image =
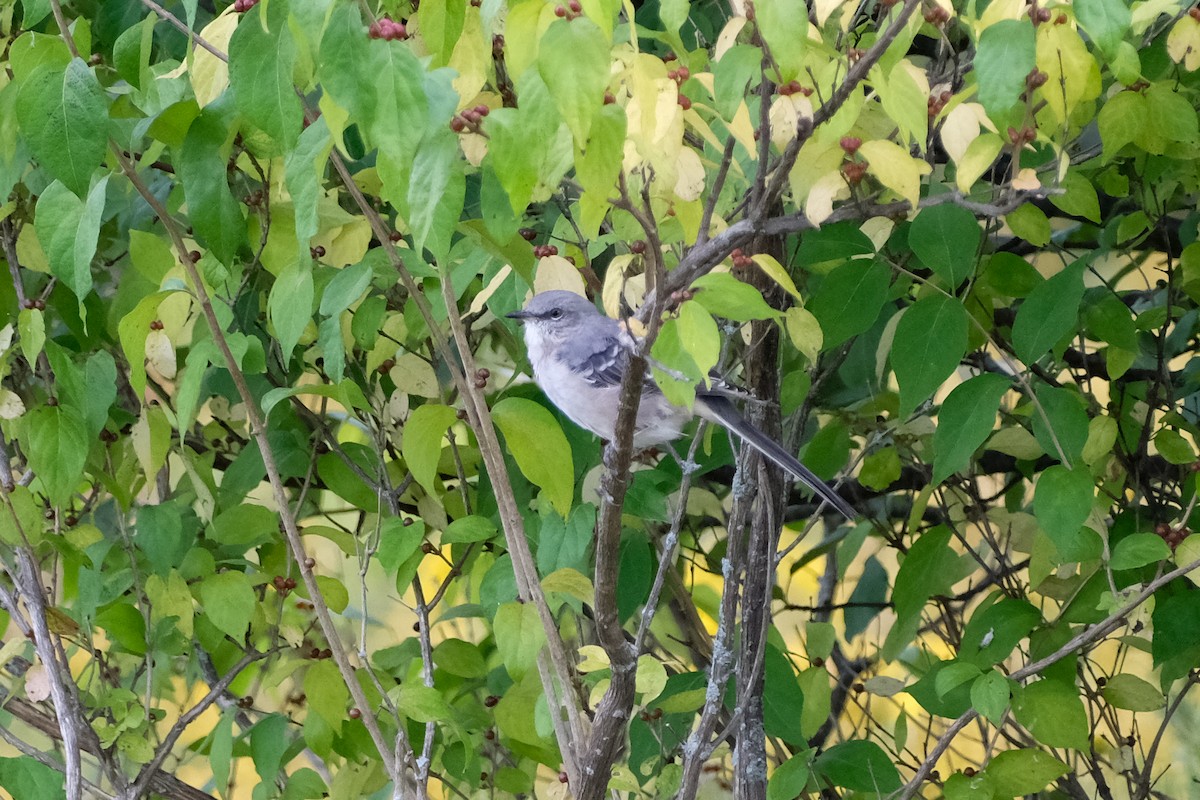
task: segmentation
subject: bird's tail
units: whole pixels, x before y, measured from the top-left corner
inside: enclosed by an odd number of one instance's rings
[[[760,431],[748,422],[737,410],[729,398],[717,394],[696,397],[695,410],[700,416],[732,431],[774,463],[794,476],[849,520],[854,520],[857,515],[854,509],[829,486],[773,439]]]

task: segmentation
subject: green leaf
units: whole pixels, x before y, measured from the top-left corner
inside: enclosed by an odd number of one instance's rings
[[[27,415],[29,466],[40,480],[52,504],[59,506],[68,506],[83,476],[84,468],[91,443],[83,414],[78,410],[65,406],[36,408]]]
[[[574,471],[570,446],[557,420],[545,407],[531,400],[515,397],[506,397],[492,408],[493,419],[503,434],[508,448],[524,476],[544,492],[552,506],[565,518],[569,513],[574,492]]]
[[[873,327],[888,296],[890,276],[887,266],[880,260],[857,260],[843,265],[830,272],[820,284],[807,307],[817,319],[824,334],[824,348],[828,350]]]
[[[1159,689],[1138,676],[1126,672],[1109,677],[1102,691],[1103,696],[1108,703],[1115,707],[1137,712],[1157,711],[1165,706],[1165,698]]]
[[[802,68],[807,47],[808,9],[803,0],[760,0],[755,6],[756,26],[769,46],[772,58],[779,67],[784,81],[797,77]]]
[[[900,776],[890,757],[875,742],[852,740],[835,745],[817,757],[812,766],[813,770],[831,784],[856,791],[878,794],[885,794],[898,790],[901,785]]]
[[[24,800],[65,800],[65,782],[63,773],[26,756],[12,758],[0,758],[0,787],[4,788],[12,797]],[[26,5],[26,15],[28,16],[28,5]]]
[[[497,527],[489,518],[472,515],[453,520],[443,533],[440,540],[443,545],[449,544],[485,541],[495,536],[497,532]]]
[[[178,175],[183,185],[189,218],[199,241],[211,250],[221,264],[231,265],[239,249],[245,245],[245,221],[242,208],[231,192],[226,179],[226,144],[230,134],[225,122],[211,107],[201,112],[192,123],[176,160]]]
[[[1038,406],[1033,409],[1032,423],[1033,433],[1047,454],[1065,459],[1066,463],[1074,466],[1080,460],[1089,435],[1090,424],[1082,396],[1072,389],[1055,387],[1039,383],[1035,390]]]
[[[1070,769],[1067,765],[1045,752],[1031,749],[1020,749],[1002,752],[992,758],[986,769],[986,774],[993,780],[997,798],[1009,798],[1033,794],[1040,791],[1056,778],[1069,773]]]
[[[287,156],[285,163],[285,179],[287,188],[292,200],[298,246],[303,250],[319,230],[318,205],[321,196],[320,179],[333,144],[325,117],[320,117],[300,133],[297,145]]]
[[[42,194],[38,201],[35,222],[37,233],[50,264],[52,273],[69,288],[82,301],[92,288],[91,262],[96,250],[104,206],[108,175],[91,187],[85,203],[60,182],[55,180]]]
[[[290,731],[291,721],[281,713],[272,713],[259,720],[251,729],[249,733],[251,755],[258,775],[263,781],[274,781],[283,763],[284,756],[291,743]]]
[[[729,273],[719,273],[713,272],[701,277],[693,283],[692,288],[696,290],[695,301],[708,310],[712,315],[739,322],[744,322],[757,319],[771,319],[781,316],[780,312],[768,305],[759,291],[752,286],[739,280]]]
[[[802,795],[808,782],[810,771],[809,763],[811,756],[810,752],[804,751],[792,756],[773,771],[767,785],[767,800],[791,800]]]
[[[440,460],[443,440],[449,427],[454,424],[457,418],[455,410],[447,406],[432,404],[425,404],[413,410],[403,427],[402,455],[415,480],[431,495],[438,495],[436,480],[438,464]]]
[[[268,309],[281,352],[287,361],[312,318],[312,310],[314,299],[314,287],[311,261],[299,260],[288,265],[279,275],[272,286],[268,301]]]
[[[1016,236],[1028,242],[1036,247],[1042,247],[1049,243],[1051,236],[1051,228],[1048,219],[1043,211],[1032,203],[1025,203],[1004,217],[1005,222]]]
[[[1090,739],[1088,718],[1078,691],[1075,685],[1052,679],[1044,679],[1028,684],[1017,695],[1013,705],[1014,716],[1040,743],[1053,747],[1069,747],[1086,751],[1090,745]]]
[[[107,150],[108,136],[108,109],[105,94],[91,69],[78,57],[64,67],[48,63],[35,68],[22,85],[16,100],[17,119],[26,142],[39,164],[80,198],[87,194],[93,171],[101,165]]]
[[[1008,657],[1021,640],[1028,636],[1042,620],[1041,612],[1031,604],[1023,600],[1006,598],[973,614],[963,632],[959,648],[959,658],[985,667],[999,663]]]
[[[324,316],[331,316],[339,314],[360,298],[369,285],[372,275],[370,263],[364,260],[355,265],[341,269],[325,287],[322,293],[319,311]]]
[[[971,699],[972,707],[984,717],[996,725],[1000,724],[1009,705],[1011,686],[1010,680],[998,671],[993,670],[978,677],[971,686]]]
[[[201,581],[199,593],[206,617],[216,628],[240,643],[244,637],[257,607],[257,600],[253,589],[247,576],[241,572],[229,571],[208,576]]]
[[[1025,90],[1025,78],[1035,66],[1036,47],[1034,29],[1031,21],[1026,18],[1018,20],[1003,20],[988,26],[980,35],[974,62],[974,70],[978,83],[978,99],[990,116],[996,117],[1009,111],[1017,102],[1020,94]]]
[[[792,743],[804,743],[804,737],[801,722],[805,699],[793,667],[784,654],[774,647],[768,645],[764,658],[764,682],[763,701],[764,729],[768,736],[777,737]]]
[[[1012,340],[1015,353],[1022,361],[1032,364],[1050,352],[1051,348],[1071,333],[1077,324],[1079,311],[1084,291],[1082,279],[1085,263],[1081,260],[1073,263],[1035,288],[1021,305],[1013,325]]]
[[[292,75],[296,59],[296,46],[288,22],[288,3],[280,0],[272,0],[267,4],[257,5],[242,17],[229,43],[229,79],[236,108],[246,120],[276,141],[283,151],[290,151],[295,145],[301,129],[302,108],[294,87]]]
[[[18,485],[4,496],[3,503],[0,507],[0,542],[13,546],[35,545],[42,541],[44,522],[41,505],[35,500],[31,491],[25,486]]]
[[[737,44],[727,50],[713,68],[714,90],[717,111],[724,120],[731,120],[740,105],[745,99],[749,88],[761,73],[762,53],[759,48],[748,45]]]
[[[408,221],[412,231],[415,249],[427,248],[438,262],[444,261],[449,253],[451,240],[462,212],[465,194],[465,177],[457,137],[448,129],[424,138],[413,161],[407,199],[409,208]]]
[[[1147,100],[1140,93],[1133,91],[1124,91],[1117,94],[1101,105],[1097,118],[1097,123],[1104,150],[1104,161],[1111,161],[1123,147],[1139,138],[1149,115]]]
[[[968,341],[968,319],[961,303],[955,298],[937,294],[919,300],[904,313],[898,324],[890,355],[891,362],[900,388],[900,408],[902,415],[910,414],[944,382],[956,368],[966,352]]]
[[[1077,19],[1088,35],[1099,47],[1107,57],[1112,58],[1115,54],[1117,47],[1124,38],[1131,24],[1132,16],[1129,4],[1123,0],[1075,0],[1072,5]]]
[[[346,718],[347,707],[351,694],[332,660],[311,661],[304,678],[304,688],[310,710],[319,716],[335,732],[340,730]]]
[[[487,673],[487,666],[483,655],[479,647],[475,644],[457,639],[446,639],[437,645],[433,650],[433,659],[436,666],[450,674],[465,678],[484,678]]]
[[[1097,223],[1101,222],[1100,210],[1098,197],[1095,187],[1091,181],[1077,170],[1070,170],[1061,183],[1061,188],[1065,190],[1064,194],[1053,195],[1049,198],[1052,204],[1065,213],[1070,215],[1083,217],[1088,220]]]
[[[1036,486],[1034,502],[1035,513],[1040,526],[1054,543],[1060,554],[1067,560],[1077,560],[1086,550],[1085,540],[1093,535],[1082,533],[1082,526],[1090,514],[1095,488],[1089,472],[1083,468],[1068,469],[1060,464],[1047,469],[1039,476]]]
[[[921,535],[907,553],[897,573],[892,594],[898,622],[889,633],[884,650],[885,661],[893,658],[915,633],[920,623],[920,613],[928,598],[938,594],[948,594],[952,586],[961,576],[960,557],[949,545],[951,531],[942,525]]]
[[[1001,399],[1012,386],[1010,379],[991,373],[985,373],[972,378],[955,387],[943,402],[938,414],[938,425],[934,440],[935,448],[933,482],[940,483],[951,475],[966,469],[974,452],[983,444],[992,431]]]
[[[427,46],[434,57],[433,67],[441,67],[447,64],[463,31],[467,5],[461,0],[432,0],[417,7],[417,19],[422,42]]]
[[[1171,464],[1190,464],[1196,460],[1196,455],[1191,445],[1179,432],[1169,428],[1162,428],[1154,437],[1155,449]]]
[[[18,330],[21,352],[29,363],[35,363],[45,344],[46,337],[45,326],[45,314],[39,309],[21,309],[18,313]]]
[[[437,689],[414,683],[410,683],[400,688],[396,701],[397,709],[404,716],[419,723],[440,722],[449,722],[453,717],[453,712],[442,695]]]
[[[523,675],[535,666],[537,655],[547,640],[536,607],[531,603],[520,603],[514,602],[502,604],[498,609],[492,625],[498,651],[507,670],[514,680],[520,680]]]
[[[1147,89],[1145,95],[1149,116],[1145,130],[1152,131],[1154,135],[1172,142],[1195,143],[1200,136],[1200,122],[1195,108],[1189,100],[1175,90],[1172,84],[1157,83]]]
[[[982,240],[982,232],[972,213],[963,208],[948,203],[923,210],[912,223],[908,235],[909,245],[919,260],[936,274],[944,278],[952,289],[971,276],[977,261],[979,246]]]
[[[1171,557],[1171,549],[1163,539],[1155,534],[1147,533],[1135,533],[1123,538],[1113,548],[1109,567],[1114,570],[1133,569],[1165,560]]]
[[[610,57],[609,46],[604,34],[596,24],[585,15],[572,20],[560,19],[550,24],[542,36],[538,52],[538,69],[574,137],[577,146],[583,147],[588,138],[593,118],[602,106],[604,94],[610,79]]]

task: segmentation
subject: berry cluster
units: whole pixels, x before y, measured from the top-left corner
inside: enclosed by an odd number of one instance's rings
[[[1175,528],[1166,523],[1159,523],[1155,528],[1155,533],[1174,551],[1182,541],[1189,537],[1190,532],[1187,528],[1182,526]]]
[[[482,389],[486,388],[488,380],[490,377],[490,371],[486,368],[479,368],[476,371],[473,383],[476,389]]]
[[[233,4],[233,9],[235,13],[243,13],[249,10],[258,4],[259,0],[236,0]]]
[[[388,358],[380,363],[376,369],[379,375],[387,375],[395,366],[397,361],[393,358]]]
[[[581,3],[577,0],[569,0],[566,6],[560,5],[556,6],[554,13],[557,17],[572,20],[580,15],[582,11]]]
[[[44,300],[39,298],[27,298],[23,304],[23,308],[30,310],[45,310],[46,304]]]
[[[150,322],[149,327],[150,331],[161,331],[164,329],[164,325],[161,320],[155,319]]]
[[[541,258],[558,255],[559,252],[557,247],[553,245],[537,245],[533,247],[533,252],[536,258]]]
[[[950,13],[944,8],[940,6],[934,6],[924,11],[924,17],[925,21],[934,26],[940,28],[944,26],[950,19]]]
[[[465,110],[453,118],[450,123],[450,129],[457,133],[460,133],[467,129],[477,132],[480,121],[490,113],[490,108],[484,104],[479,104],[471,108]]]
[[[934,118],[939,114],[952,97],[952,92],[946,90],[935,96],[930,96],[927,101],[927,108],[930,119]]]
[[[663,710],[659,707],[657,707],[652,710],[643,710],[639,716],[642,721],[647,722],[660,719],[663,715]]]
[[[844,136],[839,141],[840,146],[848,156],[854,156],[862,145],[862,141],[860,137],[848,136]]]
[[[732,251],[730,255],[735,270],[748,269],[753,263],[753,259],[744,253],[740,247]]]
[[[865,176],[870,162],[862,161],[846,161],[841,168],[841,172],[847,183],[853,186],[860,184]]]
[[[1025,81],[1027,89],[1031,91],[1040,87],[1046,84],[1049,78],[1048,74],[1039,70],[1035,67],[1027,76]]]
[[[1039,7],[1036,0],[1029,5],[1028,11],[1028,15],[1033,22],[1035,26],[1047,22],[1051,20],[1052,14],[1049,9]]]
[[[689,289],[675,290],[669,295],[666,310],[673,312],[679,308],[684,303],[694,298],[697,290]]]
[[[683,110],[688,110],[692,107],[692,102],[688,96],[684,94],[680,93],[678,96],[677,101]]]
[[[277,592],[285,596],[297,586],[296,582],[294,578],[277,575],[273,579],[272,583]]]
[[[681,84],[690,77],[690,70],[685,66],[680,66],[679,68],[670,70],[668,72],[668,77],[676,82],[677,84]]]
[[[1034,141],[1037,136],[1036,130],[1030,126],[1026,126],[1019,130],[1009,125],[1007,132],[1009,140],[1013,145],[1020,146]]]
[[[318,260],[326,255],[326,251],[324,247],[320,245],[310,247],[310,255],[314,260]]]
[[[777,93],[782,96],[791,96],[797,94],[801,94],[807,97],[812,96],[814,89],[804,86],[794,79],[785,84],[781,85],[777,88]]]
[[[368,36],[372,39],[381,39],[387,41],[408,39],[408,35],[406,27],[403,23],[392,20],[386,17],[381,18],[371,23],[368,30]]]
[[[309,650],[308,655],[309,658],[315,660],[324,660],[332,657],[332,651],[328,648],[322,649],[314,647]]]

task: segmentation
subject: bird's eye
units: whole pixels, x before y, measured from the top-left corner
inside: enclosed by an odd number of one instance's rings
[[[549,317],[554,320],[560,320],[563,316],[563,310],[556,308],[551,311]]]

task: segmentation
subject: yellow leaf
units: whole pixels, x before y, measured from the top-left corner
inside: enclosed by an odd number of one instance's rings
[[[794,202],[799,205],[805,203],[811,190],[818,181],[832,172],[836,173],[844,159],[844,153],[836,141],[810,139],[801,149],[789,176],[789,181]]]
[[[850,197],[850,190],[839,170],[835,169],[818,179],[810,189],[804,205],[806,216],[815,224],[819,225],[833,213],[833,201]]]
[[[578,652],[582,659],[575,669],[582,673],[587,673],[610,668],[610,662],[608,657],[603,648],[597,645],[585,645],[579,648]]]
[[[480,20],[480,13],[478,9],[468,6],[463,28],[448,63],[458,74],[453,80],[453,88],[464,102],[476,96],[486,83],[488,69],[491,59],[491,49],[484,36]]]
[[[175,349],[173,344],[166,334],[161,330],[151,330],[147,336],[145,346],[145,355],[149,366],[163,378],[169,381],[175,378],[177,370]]]
[[[754,124],[751,120],[747,104],[743,101],[735,112],[734,117],[729,126],[729,131],[746,150],[749,157],[752,161],[757,161],[757,148],[754,136]]]
[[[542,258],[537,262],[534,285],[535,293],[553,290],[567,290],[581,295],[585,294],[586,288],[579,269],[561,256],[555,255]]]
[[[992,165],[1001,152],[1004,146],[1004,141],[998,134],[986,133],[981,135],[972,141],[958,166],[956,181],[958,189],[963,192],[969,192],[978,178]]]
[[[1066,120],[1079,104],[1097,98],[1101,91],[1101,81],[1099,67],[1079,35],[1074,29],[1066,25],[1041,25],[1038,30],[1036,57],[1037,68],[1048,75],[1048,81],[1038,90],[1060,123]]]
[[[698,154],[691,147],[682,147],[679,152],[677,159],[677,176],[674,191],[675,195],[685,201],[692,201],[698,199],[703,192],[705,183],[705,170]]]
[[[815,362],[823,345],[823,334],[818,321],[812,313],[801,307],[794,306],[788,309],[785,314],[785,325],[790,338],[796,349],[811,362]]]
[[[26,409],[22,400],[17,394],[10,390],[6,389],[0,389],[0,419],[15,419],[24,414]]]
[[[923,150],[927,139],[929,120],[926,101],[930,94],[928,79],[924,71],[903,60],[891,70],[884,85],[879,88],[883,109],[899,128],[905,143],[915,143]]]
[[[1167,38],[1167,51],[1172,60],[1183,65],[1186,70],[1193,71],[1200,67],[1200,23],[1189,15],[1185,15],[1174,24]]]
[[[585,603],[594,604],[594,592],[591,580],[577,570],[564,567],[553,572],[542,580],[542,588],[548,592],[557,592],[569,595]]]
[[[869,164],[868,172],[887,188],[906,200],[915,208],[919,198],[921,177],[931,171],[928,162],[910,156],[908,151],[895,143],[884,140],[864,142],[859,151]]]
[[[211,103],[224,92],[229,82],[228,64],[203,48],[195,48],[188,72],[197,103],[201,109]],[[240,16],[234,12],[231,4],[200,32],[200,37],[222,52],[228,52],[230,39],[239,22]]]
[[[995,23],[1004,20],[1018,20],[1027,16],[1028,7],[1025,0],[996,0],[988,4],[977,25],[973,26],[977,35],[985,29]]]
[[[719,61],[726,51],[737,43],[737,38],[741,31],[747,23],[747,19],[743,16],[738,15],[730,19],[722,30],[718,37],[713,57],[713,61]]]
[[[767,276],[771,278],[796,299],[803,300],[788,272],[773,256],[763,253],[753,255],[752,259]]]
[[[956,105],[946,116],[942,123],[940,135],[943,146],[952,160],[957,164],[962,161],[970,144],[980,135],[981,127],[977,116],[969,104]]]

